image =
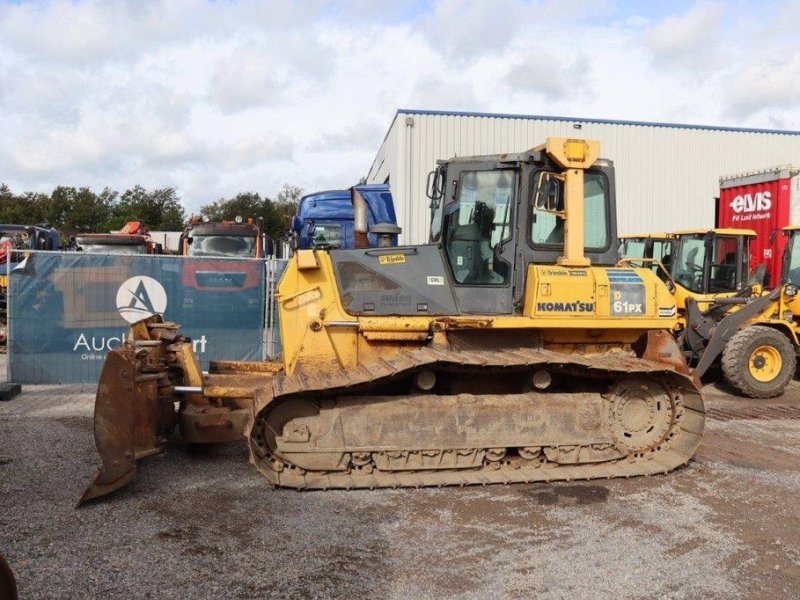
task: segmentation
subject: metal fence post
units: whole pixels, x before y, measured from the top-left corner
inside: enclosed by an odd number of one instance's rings
[[[6,373],[5,377],[6,381],[11,381],[11,373],[12,347],[10,342],[11,324],[11,267],[10,269],[12,252],[9,250],[6,256],[6,279],[7,283],[6,296],[6,351],[7,355],[6,366]]]
[[[266,256],[262,265],[264,274],[264,309],[262,312],[262,321],[261,350],[261,360],[264,361],[269,357],[269,350],[270,328],[269,316],[270,280],[269,274],[270,256]]]
[[[274,353],[274,301],[275,287],[274,285],[276,260],[274,256],[270,256],[267,269],[267,334],[267,346],[265,355],[265,359],[271,359]]]

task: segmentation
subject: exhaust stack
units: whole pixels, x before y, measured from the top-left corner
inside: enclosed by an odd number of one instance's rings
[[[354,248],[369,248],[368,235],[368,226],[367,211],[368,209],[366,201],[357,189],[354,186],[351,190],[351,200],[354,211]]]

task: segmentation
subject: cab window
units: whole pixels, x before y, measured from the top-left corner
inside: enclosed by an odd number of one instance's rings
[[[673,263],[673,278],[677,283],[690,291],[697,293],[703,293],[703,273],[706,251],[705,236],[701,234],[695,235],[686,235],[681,238],[678,255]]]
[[[608,197],[608,185],[605,176],[601,173],[585,172],[584,177],[584,244],[585,248],[595,250],[603,250],[609,247]],[[534,207],[531,222],[530,241],[536,246],[564,246],[564,220],[549,212]],[[563,198],[563,183],[559,181],[555,184],[561,187],[560,194]]]
[[[736,274],[737,266],[736,262],[737,254],[737,239],[733,237],[725,237],[717,236],[714,241],[709,282],[709,293],[733,292],[736,291]]]
[[[627,239],[622,242],[620,253],[623,258],[643,258],[645,253],[645,244],[643,240],[639,239]]]
[[[787,255],[786,276],[787,282],[795,285],[800,286],[800,233],[793,232],[787,251]]]
[[[507,170],[490,171],[465,171],[460,174],[457,187],[457,201],[448,206],[443,220],[446,233],[445,251],[455,280],[458,284],[487,285],[506,285],[510,282],[511,264],[502,257],[499,251],[502,243],[510,239],[512,234],[511,222],[514,192],[514,173]]]

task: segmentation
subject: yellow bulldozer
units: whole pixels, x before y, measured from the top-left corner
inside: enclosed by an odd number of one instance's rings
[[[797,323],[790,306],[797,291],[796,286],[781,283],[768,292],[762,289],[763,268],[751,274],[749,244],[756,234],[753,230],[728,228],[691,230],[669,233],[622,236],[620,250],[624,263],[652,267],[673,291],[678,312],[677,339],[695,376],[701,377],[714,365],[719,366],[725,378],[739,394],[755,398],[767,398],[781,395],[796,371],[796,355],[800,346]],[[788,282],[795,227],[785,229],[792,238],[784,265],[783,282]],[[800,263],[800,249],[798,249],[793,260]]]
[[[188,443],[246,440],[252,464],[274,485],[303,489],[409,487],[591,479],[665,473],[689,461],[700,443],[705,417],[701,394],[671,333],[676,324],[675,297],[651,269],[618,266],[613,162],[599,158],[599,142],[549,137],[545,144],[517,154],[454,158],[440,163],[429,179],[433,243],[419,246],[298,251],[290,261],[277,291],[283,355],[275,362],[212,362],[207,373],[201,372],[189,340],[157,314],[132,326],[124,345],[108,354],[99,382],[95,410],[95,439],[103,465],[80,501],[101,496],[135,479],[139,459],[161,452],[175,424]],[[364,208],[354,194],[356,239],[365,237],[367,225]]]

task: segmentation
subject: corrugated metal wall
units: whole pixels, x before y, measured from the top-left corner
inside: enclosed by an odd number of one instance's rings
[[[779,164],[800,162],[800,134],[752,132],[568,120],[398,112],[368,175],[368,182],[383,182],[389,178],[395,200],[399,223],[403,229],[402,243],[425,243],[427,239],[430,217],[425,187],[428,172],[433,169],[437,159],[458,156],[522,151],[543,142],[547,136],[598,138],[602,145],[602,156],[615,161],[619,228],[620,234],[714,226],[714,198],[718,196],[719,177],[726,174],[759,169]],[[573,123],[581,123],[581,129],[574,129]]]

